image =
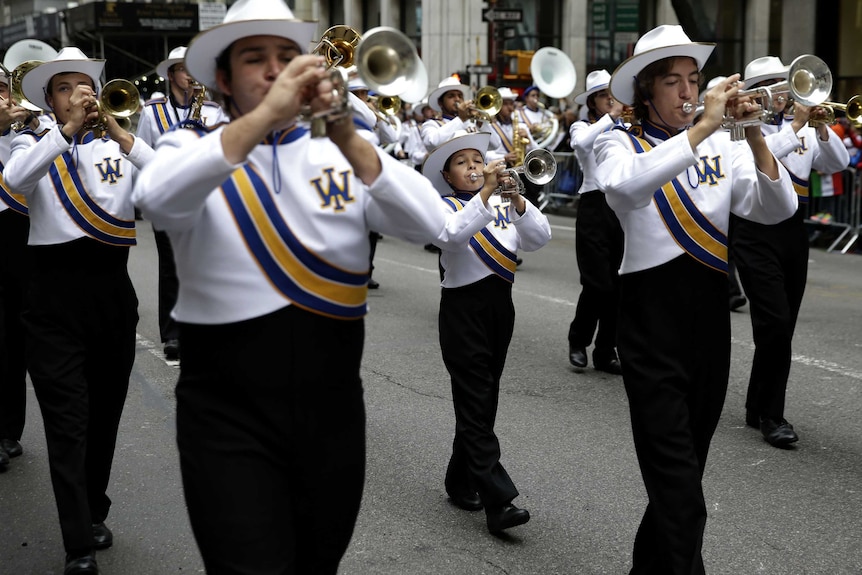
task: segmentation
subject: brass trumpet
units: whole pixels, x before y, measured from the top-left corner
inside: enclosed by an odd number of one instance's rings
[[[836,123],[835,111],[844,111],[849,122],[857,126],[862,125],[862,95],[855,95],[849,99],[848,103],[823,102],[818,106],[825,109],[827,113],[825,119],[813,121],[814,124],[822,123],[829,124]]]
[[[356,47],[361,40],[361,36],[357,31],[350,27],[345,25],[337,25],[331,27],[324,32],[317,46],[313,49],[311,53],[325,56],[327,68],[338,67],[348,68],[354,64],[355,54]]]
[[[515,183],[516,187],[511,189],[505,189],[501,187],[496,188],[493,194],[508,193],[516,193],[523,194],[525,191],[524,183],[519,179],[519,174],[523,173],[526,179],[535,184],[540,185],[544,185],[552,181],[556,174],[557,168],[557,164],[553,154],[545,149],[539,148],[533,150],[526,154],[523,165],[505,169],[501,173],[508,174]]]
[[[32,111],[38,110],[38,108],[27,100],[22,91],[22,78],[29,72],[44,62],[37,60],[29,60],[20,64],[11,72],[0,62],[0,68],[10,79],[10,86],[9,87],[11,99],[19,105],[24,107]],[[18,133],[26,127],[26,121],[16,121],[11,125],[11,129]]]
[[[498,89],[492,86],[485,86],[476,93],[473,106],[471,107],[472,115],[482,121],[490,121],[499,113],[502,108],[502,98]]]
[[[94,131],[98,137],[103,137],[107,129],[107,125],[105,115],[110,115],[119,121],[125,119],[129,119],[140,109],[140,95],[133,83],[124,79],[116,79],[108,82],[102,87],[96,102],[99,114],[97,120],[86,123],[84,128]]]

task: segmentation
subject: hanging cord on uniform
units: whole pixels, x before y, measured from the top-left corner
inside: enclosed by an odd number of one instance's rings
[[[278,158],[278,143],[281,136],[281,131],[276,131],[272,133],[272,176],[274,190],[276,194],[280,194],[282,183],[280,173],[280,168]]]

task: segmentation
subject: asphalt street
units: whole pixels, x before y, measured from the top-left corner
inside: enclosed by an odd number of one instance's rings
[[[461,511],[447,502],[442,483],[455,427],[449,383],[440,355],[436,329],[439,294],[437,256],[388,236],[378,244],[374,276],[382,287],[371,292],[363,370],[367,409],[368,465],[362,511],[339,573],[362,575],[575,575],[628,573],[631,546],[646,500],[632,444],[627,401],[620,378],[588,368],[578,371],[568,364],[566,335],[579,293],[572,218],[551,215],[553,241],[539,252],[525,254],[515,282],[516,327],[503,379],[497,423],[504,463],[522,494],[514,502],[530,510],[533,520],[500,538],[488,534],[482,513]],[[744,399],[753,350],[748,305],[733,315],[732,367],[728,398],[712,446],[704,483],[709,515],[703,549],[708,574],[862,575],[862,297],[862,256],[814,250],[811,254],[808,286],[796,333],[786,415],[801,436],[796,448],[782,451],[768,446],[757,431],[744,426]],[[159,342],[156,307],[157,258],[150,225],[139,221],[139,246],[132,250],[130,267],[140,299],[137,354],[119,437],[109,495],[114,502],[108,523],[115,535],[114,547],[97,554],[104,575],[204,573],[185,510],[175,442],[173,388],[180,368],[164,360]],[[49,575],[62,573],[64,555],[50,482],[42,423],[31,386],[23,452],[0,477],[0,575]]]

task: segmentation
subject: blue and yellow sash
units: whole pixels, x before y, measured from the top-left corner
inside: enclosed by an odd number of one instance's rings
[[[493,121],[490,126],[497,132],[504,147],[507,152],[512,152],[514,148],[514,145],[511,138],[508,137],[503,130],[499,122]]]
[[[29,215],[29,210],[27,206],[26,201],[23,195],[13,193],[8,187],[3,179],[2,172],[6,167],[0,161],[0,200],[7,205],[10,209],[23,215]]]
[[[663,221],[674,240],[693,258],[707,266],[726,273],[728,269],[727,259],[728,255],[726,234],[709,221],[698,209],[679,180],[674,178],[654,193],[653,200]],[[651,149],[650,144],[630,131],[626,131],[637,153],[642,153]]]
[[[359,319],[367,313],[366,303],[368,272],[358,273],[342,270],[327,262],[304,246],[287,225],[273,200],[272,193],[252,165],[248,164],[234,172],[221,188],[248,248],[266,276],[275,288],[295,305],[315,313],[338,319]]]
[[[788,168],[787,170],[790,176],[793,187],[796,192],[798,197],[798,201],[800,205],[809,203],[809,192],[810,184],[809,180],[801,178],[795,174]],[[787,168],[786,164],[784,168]]]
[[[510,283],[514,282],[517,265],[517,256],[502,245],[487,228],[483,228],[469,240],[469,244],[480,259],[491,271]],[[441,199],[455,211],[460,211],[473,196],[469,194],[457,194],[453,196],[446,196]]]
[[[89,236],[108,244],[118,246],[129,246],[136,245],[135,221],[117,218],[98,205],[88,193],[75,167],[70,152],[65,152],[57,158],[48,170],[57,195],[64,208],[73,221]],[[83,143],[93,140],[91,138]]]

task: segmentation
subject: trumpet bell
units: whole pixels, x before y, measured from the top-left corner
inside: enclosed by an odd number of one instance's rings
[[[552,98],[565,98],[573,91],[577,80],[576,70],[570,58],[562,51],[554,47],[543,47],[534,53],[531,63],[531,73],[535,84],[541,92]]]
[[[553,180],[555,176],[557,168],[557,163],[552,153],[544,149],[539,148],[531,151],[525,156],[523,173],[528,180],[538,185],[543,185]]]
[[[378,100],[377,105],[378,109],[385,114],[391,116],[397,115],[402,106],[402,100],[397,96],[381,96]]]
[[[102,89],[99,98],[100,103],[104,113],[109,114],[117,118],[129,118],[139,111],[140,103],[140,96],[138,91],[132,82],[124,79],[115,79],[106,83]]]
[[[384,95],[401,95],[409,91],[416,91],[417,82],[424,82],[423,94],[427,86],[427,76],[424,65],[422,65],[412,41],[406,35],[394,28],[382,26],[369,30],[358,45],[355,55],[357,70],[369,89]]]
[[[320,54],[324,56],[328,67],[332,67],[337,66],[347,68],[353,65],[355,61],[355,53],[356,47],[361,39],[361,35],[352,28],[345,25],[336,25],[326,30],[317,46],[312,52],[314,54]]]
[[[832,90],[833,80],[831,72],[827,64],[818,57],[810,54],[800,56],[793,60],[788,71],[788,84],[789,90],[794,99],[807,106],[815,106],[825,101]],[[773,92],[778,91],[773,88]]]
[[[502,98],[498,88],[491,86],[485,86],[476,93],[475,100],[476,109],[485,116],[489,118],[497,115],[502,108]]]

